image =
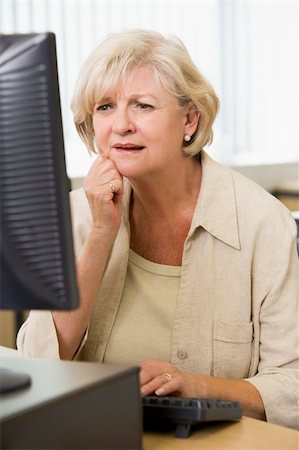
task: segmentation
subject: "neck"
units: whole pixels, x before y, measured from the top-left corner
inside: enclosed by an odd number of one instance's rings
[[[193,213],[200,189],[201,179],[201,166],[199,161],[194,158],[187,158],[185,164],[181,167],[179,173],[172,170],[162,175],[145,179],[129,179],[133,189],[133,194],[131,204],[131,212],[136,218],[141,216],[149,221],[164,220],[168,218],[173,222],[173,217],[188,211]]]

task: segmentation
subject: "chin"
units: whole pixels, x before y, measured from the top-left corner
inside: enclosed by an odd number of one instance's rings
[[[131,163],[125,163],[117,161],[114,161],[115,164],[117,169],[121,175],[128,178],[130,177],[134,177],[134,178],[142,175],[143,172],[139,166]]]

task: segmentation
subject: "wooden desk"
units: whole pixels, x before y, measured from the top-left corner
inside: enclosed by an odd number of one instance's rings
[[[192,433],[189,438],[185,439],[176,438],[173,432],[145,432],[143,436],[143,450],[246,450],[299,450],[299,432],[291,429],[279,426],[246,417],[243,417],[241,421],[228,424],[206,424]],[[0,346],[0,356],[19,356],[17,351]]]
[[[174,434],[170,432],[165,433],[149,432],[144,433],[143,440],[143,446],[144,450],[239,450],[299,450],[299,432],[291,429],[275,425],[246,417],[243,417],[241,421],[229,424],[205,425],[191,434],[189,438],[185,439],[175,438]]]

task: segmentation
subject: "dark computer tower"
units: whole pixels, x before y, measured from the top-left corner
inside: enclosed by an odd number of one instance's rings
[[[142,449],[142,407],[139,389],[139,369],[135,367],[122,367],[95,363],[37,360],[33,360],[18,358],[4,357],[0,359],[1,367],[27,373],[31,378],[31,386],[15,392],[5,394],[1,396],[0,420],[0,449],[73,449],[118,449]]]

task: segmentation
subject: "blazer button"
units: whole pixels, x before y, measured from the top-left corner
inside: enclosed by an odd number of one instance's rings
[[[183,350],[178,350],[177,353],[178,358],[181,360],[183,360],[187,358],[188,356],[188,355],[187,351]]]

